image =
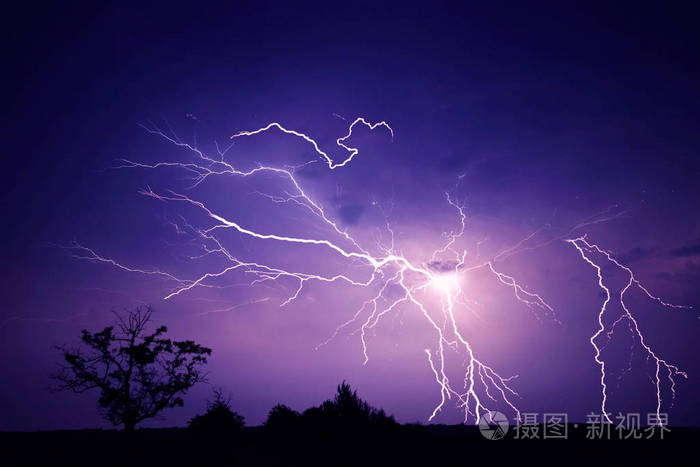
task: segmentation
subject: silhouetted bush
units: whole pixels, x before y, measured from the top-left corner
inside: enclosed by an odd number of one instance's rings
[[[287,425],[291,431],[298,427],[307,435],[311,435],[327,440],[338,436],[368,436],[379,430],[390,430],[397,426],[393,416],[387,416],[384,410],[374,408],[358,396],[356,391],[352,390],[349,384],[342,382],[337,388],[337,392],[333,400],[327,400],[319,406],[306,409],[295,423]]]
[[[283,404],[278,404],[270,410],[265,426],[266,431],[274,434],[278,434],[298,429],[300,425],[301,415],[296,411]]]
[[[189,428],[198,432],[215,433],[220,434],[240,432],[244,425],[244,417],[233,411],[230,405],[230,398],[224,398],[221,390],[214,390],[215,398],[213,402],[207,402],[207,410],[204,414],[193,417],[189,423]]]

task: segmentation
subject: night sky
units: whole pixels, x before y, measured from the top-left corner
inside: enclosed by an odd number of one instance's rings
[[[254,231],[343,242],[306,209],[261,195],[285,196],[291,185],[277,176],[215,176],[194,187],[184,170],[116,168],[120,157],[145,164],[193,161],[193,154],[140,127],[157,128],[212,155],[231,144],[230,135],[276,122],[310,136],[338,162],[348,154],[335,144],[356,117],[387,122],[395,132],[358,126],[349,142],[360,151],[348,165],[330,170],[310,144],[275,130],[235,140],[224,158],[242,171],[260,164],[282,167],[317,161],[296,171],[297,181],[336,223],[374,253],[389,242],[387,221],[394,232],[397,251],[417,264],[427,264],[450,232],[459,229],[459,215],[444,193],[465,209],[466,229],[458,244],[473,264],[490,259],[536,232],[517,254],[497,262],[497,268],[551,304],[555,317],[524,305],[486,269],[463,274],[461,285],[474,306],[456,311],[458,325],[481,359],[504,376],[519,375],[513,382],[522,412],[567,412],[572,422],[600,409],[600,373],[590,341],[604,297],[594,270],[565,239],[585,235],[635,272],[636,277],[655,297],[694,309],[668,308],[631,289],[627,301],[652,349],[689,375],[677,378],[675,401],[664,385],[662,407],[672,425],[700,425],[698,340],[700,296],[700,196],[698,152],[700,148],[700,45],[697,14],[678,6],[560,6],[553,3],[493,4],[490,8],[433,2],[416,7],[353,2],[346,6],[227,2],[220,5],[58,6],[27,9],[4,17],[3,206],[0,336],[0,430],[106,427],[96,410],[97,396],[48,392],[59,355],[53,346],[76,343],[81,329],[101,329],[112,320],[112,312],[152,303],[157,323],[167,324],[174,338],[190,338],[214,349],[207,369],[211,386],[222,387],[249,425],[260,424],[276,402],[302,410],[331,396],[339,381],[348,380],[365,399],[405,422],[426,422],[441,396],[424,351],[436,345],[415,307],[401,305],[366,333],[369,361],[364,365],[358,326],[345,328],[328,344],[315,350],[377,290],[311,281],[291,304],[279,307],[297,288],[287,279],[250,286],[247,274],[233,273],[164,301],[175,285],[168,280],[74,258],[64,247],[76,242],[129,267],[163,271],[191,280],[226,264],[214,254],[198,260],[202,243],[186,226],[212,227],[200,209],[182,202],[164,202],[138,193],[147,187],[160,194],[181,192]],[[325,248],[258,239],[227,230],[216,233],[239,258],[319,275],[347,274],[366,281],[372,271]],[[653,367],[624,325],[604,351],[610,369],[609,408],[613,413],[653,412],[656,404]],[[184,405],[143,426],[179,426],[204,409],[212,387],[203,384],[188,392]],[[602,269],[613,294],[608,325],[621,310],[618,295],[627,277],[609,263]],[[433,423],[460,423],[464,414],[448,401]],[[452,352],[449,370],[458,387],[463,356]],[[439,309],[439,294],[425,300]]]

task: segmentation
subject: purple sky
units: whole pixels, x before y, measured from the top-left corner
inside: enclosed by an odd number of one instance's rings
[[[77,242],[132,268],[158,269],[189,280],[226,266],[220,254],[192,260],[201,253],[201,238],[173,226],[212,227],[201,210],[182,202],[163,202],[138,193],[147,186],[160,195],[172,190],[202,201],[219,214],[257,232],[330,240],[350,249],[349,244],[302,207],[274,202],[258,193],[282,196],[293,187],[278,176],[212,176],[196,187],[179,168],[109,170],[120,157],[146,164],[193,161],[193,154],[137,126],[150,123],[213,156],[232,134],[276,122],[309,135],[337,161],[347,156],[335,143],[355,117],[389,122],[395,133],[358,127],[347,143],[360,151],[348,165],[330,171],[308,143],[276,131],[236,140],[224,159],[241,171],[264,165],[280,167],[318,161],[294,173],[306,193],[363,246],[379,257],[378,240],[388,244],[387,220],[395,235],[396,251],[416,265],[425,265],[450,231],[459,230],[459,214],[445,199],[446,191],[465,210],[467,228],[455,247],[467,251],[467,266],[486,261],[538,230],[520,252],[494,264],[553,307],[556,319],[525,306],[486,267],[459,276],[465,297],[479,303],[454,311],[459,329],[482,361],[504,376],[520,375],[511,385],[520,395],[515,404],[524,412],[567,412],[573,421],[601,408],[600,372],[590,341],[604,297],[593,269],[564,238],[585,235],[632,269],[651,294],[695,309],[664,308],[635,288],[625,300],[653,351],[689,374],[678,378],[672,407],[668,385],[662,385],[663,408],[672,424],[700,424],[697,344],[700,266],[700,225],[698,217],[698,38],[687,12],[570,10],[541,7],[486,10],[436,4],[430,12],[364,5],[336,12],[328,7],[266,8],[240,6],[208,10],[106,7],[74,12],[64,21],[33,17],[11,30],[9,109],[5,111],[7,180],[3,192],[5,217],[0,327],[0,428],[25,430],[106,426],[95,410],[97,395],[50,394],[47,389],[59,355],[51,346],[75,342],[82,328],[97,330],[109,323],[111,312],[150,302],[156,310],[155,322],[167,324],[174,338],[191,338],[214,349],[208,368],[210,383],[231,393],[234,408],[256,425],[277,402],[302,410],[329,397],[340,380],[348,380],[366,399],[405,422],[427,421],[441,394],[424,352],[435,347],[435,334],[415,306],[400,305],[366,333],[369,361],[365,364],[357,325],[344,329],[332,342],[315,350],[378,289],[309,281],[296,300],[280,308],[297,286],[290,278],[249,287],[250,274],[232,273],[207,283],[225,288],[195,288],[164,301],[174,282],[70,257],[70,252],[51,245]],[[299,272],[367,279],[372,268],[348,261],[329,248],[257,239],[228,230],[216,230],[217,238],[237,257]],[[601,354],[609,366],[608,409],[614,413],[655,411],[654,366],[625,325]],[[145,426],[180,426],[203,408],[212,388],[203,384],[189,392],[184,406]],[[614,298],[625,284],[626,276],[608,263],[603,271]],[[451,352],[447,370],[458,389],[465,355]],[[459,423],[464,414],[449,401],[433,422]],[[423,302],[440,316],[439,293],[427,291]],[[610,301],[607,326],[623,311],[618,300]],[[571,231],[574,226],[603,211],[602,221]],[[513,415],[501,401],[490,406]]]

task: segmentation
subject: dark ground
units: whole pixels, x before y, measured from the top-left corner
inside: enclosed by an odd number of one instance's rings
[[[621,440],[617,439],[586,439],[587,427],[569,425],[568,439],[527,440],[514,438],[514,430],[509,431],[505,439],[493,441],[485,439],[474,426],[421,426],[403,425],[389,431],[353,434],[337,432],[302,432],[271,435],[261,427],[250,427],[237,434],[197,434],[183,428],[137,430],[131,434],[113,430],[98,430],[11,432],[0,432],[0,446],[5,462],[1,465],[184,465],[251,465],[255,466],[282,465],[375,465],[469,465],[477,461],[497,465],[513,462],[533,464],[585,465],[585,461],[608,466],[613,459],[618,461],[642,459],[646,465],[653,457],[682,456],[682,465],[694,465],[693,454],[697,452],[698,428],[673,428],[660,439]]]

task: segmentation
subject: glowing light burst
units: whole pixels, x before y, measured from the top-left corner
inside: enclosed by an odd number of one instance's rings
[[[449,274],[438,274],[433,277],[430,282],[430,286],[434,289],[441,294],[448,296],[456,290],[460,289],[460,282],[459,275],[455,273],[451,273]]]
[[[196,159],[192,162],[163,162],[147,164],[121,159],[115,168],[157,169],[167,167],[181,169],[190,175],[193,188],[213,176],[253,177],[260,174],[274,175],[289,183],[290,188],[281,196],[257,192],[272,203],[289,204],[300,207],[329,228],[329,237],[305,237],[276,232],[259,232],[219,213],[202,201],[177,192],[157,193],[150,188],[142,189],[141,194],[166,202],[186,204],[197,209],[213,224],[208,228],[173,223],[178,232],[190,232],[200,240],[202,252],[191,260],[214,256],[225,260],[226,266],[192,278],[181,278],[166,271],[128,266],[77,243],[65,247],[78,259],[108,264],[127,272],[156,276],[172,283],[172,287],[163,299],[170,299],[198,287],[221,287],[215,281],[235,271],[250,277],[250,286],[283,280],[293,280],[297,284],[295,290],[280,302],[284,306],[296,300],[309,282],[342,283],[371,291],[372,296],[316,348],[322,347],[347,328],[354,327],[360,338],[365,364],[369,359],[366,332],[399,307],[407,307],[418,312],[434,335],[434,346],[425,350],[428,364],[439,390],[439,401],[427,420],[432,420],[450,399],[463,411],[464,420],[478,423],[483,413],[497,407],[508,407],[519,420],[521,413],[514,401],[520,396],[511,385],[516,376],[504,377],[478,357],[475,350],[459,329],[457,315],[473,301],[463,290],[466,274],[478,270],[488,271],[502,285],[512,289],[514,299],[555,321],[554,310],[539,294],[529,291],[514,278],[496,270],[497,262],[529,247],[523,247],[537,232],[497,254],[492,260],[468,264],[466,251],[456,247],[465,232],[467,216],[463,207],[455,201],[449,192],[445,193],[447,204],[455,210],[459,220],[458,228],[445,234],[446,240],[424,261],[411,259],[396,250],[393,231],[387,219],[386,228],[391,237],[390,245],[364,246],[331,218],[321,204],[313,200],[304,190],[294,173],[314,160],[296,167],[276,167],[261,165],[249,170],[240,170],[225,159],[228,149],[217,148],[217,156],[211,157],[193,145],[183,142],[174,134],[167,134],[154,126],[144,127],[147,131],[191,152]],[[241,259],[224,245],[218,234],[222,231],[234,231],[244,236],[287,245],[291,247],[304,245],[317,247],[348,261],[359,274],[322,275],[296,271],[269,264]],[[600,266],[591,259],[591,252],[599,253],[629,273],[630,281],[619,296],[625,313],[622,317],[635,332],[642,346],[656,363],[657,413],[661,407],[661,371],[666,371],[675,395],[674,375],[686,376],[677,367],[659,358],[646,343],[634,317],[624,304],[623,295],[634,284],[651,298],[667,306],[673,306],[650,294],[636,279],[630,270],[618,263],[607,253],[580,237],[568,240],[598,272],[599,284],[608,294],[598,317],[599,331],[590,339],[595,351],[595,361],[601,366],[602,410],[607,411],[606,374],[597,340],[607,329],[602,323],[611,292],[603,284]],[[236,133],[231,138],[251,137],[274,130],[299,138],[311,145],[321,161],[331,170],[339,169],[351,162],[360,150],[346,144],[356,126],[361,125],[371,130],[384,129],[394,138],[394,130],[385,122],[371,123],[360,117],[351,122],[346,135],[337,139],[335,144],[347,154],[335,160],[310,137],[274,122],[256,130]],[[448,352],[457,354],[465,363],[461,379],[457,384],[447,377]],[[267,297],[211,311],[220,312],[273,299]],[[437,294],[439,307],[435,308]]]

